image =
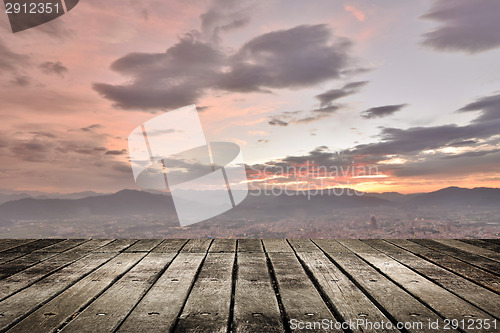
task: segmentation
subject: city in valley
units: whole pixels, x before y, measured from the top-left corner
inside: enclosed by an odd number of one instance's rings
[[[222,215],[203,222],[184,227],[180,227],[175,215],[166,216],[144,215],[121,217],[100,215],[94,216],[44,220],[20,220],[11,225],[0,227],[0,232],[3,238],[185,238],[361,238],[500,238],[500,209],[485,210],[481,209],[430,209],[409,211],[393,209],[379,209],[356,209],[332,211],[330,215],[309,217],[299,211],[290,217],[274,218],[259,217],[255,218],[240,218]]]

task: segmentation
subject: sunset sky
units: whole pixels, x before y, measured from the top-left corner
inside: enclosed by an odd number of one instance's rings
[[[362,168],[375,165],[378,173],[338,176],[311,173],[299,180],[329,186],[348,186],[367,191],[408,193],[430,191],[450,186],[500,188],[500,0],[338,1],[325,0],[239,1],[188,1],[86,0],[60,18],[32,29],[12,34],[6,14],[0,14],[0,189],[54,192],[76,192],[89,190],[109,192],[136,187],[128,161],[127,138],[131,131],[145,121],[166,111],[196,103],[208,141],[231,141],[240,145],[252,179],[279,184],[298,181],[290,174],[275,175],[277,171],[296,166]]]

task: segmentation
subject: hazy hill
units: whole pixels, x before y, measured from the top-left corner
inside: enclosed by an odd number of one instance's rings
[[[27,198],[8,202],[0,205],[0,217],[4,219],[36,219],[59,218],[76,216],[107,215],[117,216],[155,214],[161,215],[175,213],[173,202],[170,196],[156,194],[152,194],[147,192],[132,190],[123,190],[116,193],[109,195],[94,196],[81,199],[39,199]]]
[[[344,196],[312,195],[303,194],[287,196],[283,194],[278,196],[268,196],[254,192],[250,192],[247,198],[236,208],[226,213],[232,216],[287,216],[294,212],[299,211],[306,216],[330,214],[334,209],[350,209],[385,206],[390,207],[410,206],[427,207],[441,206],[480,207],[500,207],[500,189],[492,188],[478,188],[470,189],[451,187],[433,192],[415,195],[404,195],[397,193],[368,194],[363,196]],[[0,219],[5,223],[10,220],[29,220],[99,215],[119,216],[136,215],[175,215],[175,209],[170,195],[133,190],[123,190],[113,194],[94,196],[78,199],[41,199],[27,198],[10,201],[0,205]]]
[[[496,188],[475,188],[471,189],[455,187],[449,187],[437,191],[418,195],[410,201],[417,206],[458,206],[465,207],[469,206],[486,207],[500,207],[500,189]]]

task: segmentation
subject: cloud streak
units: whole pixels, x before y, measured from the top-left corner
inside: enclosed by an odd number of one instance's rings
[[[368,119],[385,117],[391,115],[400,110],[408,104],[399,104],[397,105],[390,105],[375,107],[369,109],[362,112],[362,117]]]

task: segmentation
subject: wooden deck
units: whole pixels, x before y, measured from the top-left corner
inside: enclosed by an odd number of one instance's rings
[[[14,332],[327,332],[500,332],[500,240],[317,240],[255,239],[127,240],[42,239],[38,240],[0,240],[0,331]]]

